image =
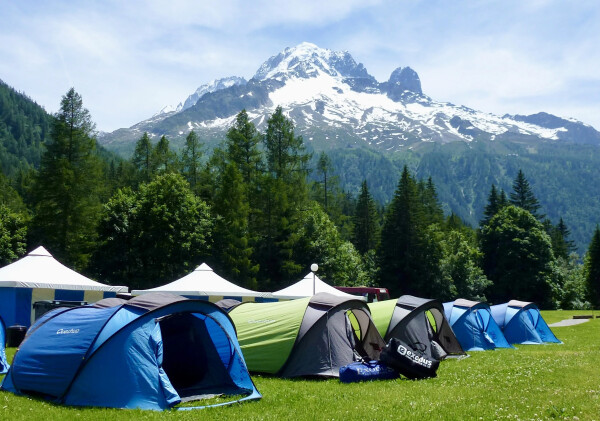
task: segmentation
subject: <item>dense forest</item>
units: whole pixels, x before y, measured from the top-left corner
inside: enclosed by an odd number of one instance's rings
[[[545,308],[580,308],[600,305],[600,229],[596,227],[586,254],[581,259],[563,214],[545,215],[545,200],[537,198],[527,178],[528,170],[543,171],[539,166],[512,168],[510,161],[492,163],[503,167],[504,179],[488,178],[490,161],[482,150],[470,157],[481,162],[470,181],[487,185],[488,196],[471,201],[464,214],[451,213],[443,206],[435,180],[453,177],[463,164],[452,161],[447,148],[429,156],[428,160],[449,160],[452,165],[442,165],[403,158],[402,163],[358,150],[343,155],[335,152],[311,154],[280,107],[271,115],[263,132],[259,132],[242,109],[218,148],[209,151],[193,130],[188,134],[183,149],[175,151],[164,136],[154,143],[145,132],[137,141],[132,158],[123,160],[97,147],[95,127],[80,95],[72,89],[62,97],[59,111],[52,117],[24,96],[0,84],[0,130],[2,170],[0,177],[0,265],[9,263],[41,243],[61,261],[101,281],[136,288],[151,288],[186,274],[205,260],[220,274],[243,287],[271,291],[298,280],[314,261],[320,265],[319,276],[334,285],[377,285],[389,288],[394,297],[405,293],[449,300],[458,297],[499,302],[510,299],[534,301]],[[551,150],[537,152],[545,157],[550,181],[559,170]],[[343,189],[345,176],[361,180],[354,195]],[[474,207],[483,206],[481,220],[474,220],[472,214]],[[393,194],[383,207],[380,197],[392,188]],[[339,161],[352,159],[353,154],[362,154],[353,166]],[[375,171],[382,182],[374,186],[369,180]],[[574,160],[570,165],[579,165],[586,172],[588,163]],[[548,196],[552,196],[553,190],[535,189]]]
[[[477,227],[482,216],[491,184],[508,191],[520,169],[526,174],[549,219],[556,225],[561,218],[571,227],[572,239],[581,255],[586,250],[597,222],[600,203],[600,148],[593,145],[570,145],[546,142],[541,142],[535,146],[496,141],[492,142],[475,141],[470,143],[456,142],[445,144],[427,143],[416,149],[387,155],[366,148],[338,149],[328,151],[334,169],[339,175],[341,184],[347,191],[358,192],[364,178],[368,181],[373,196],[378,203],[387,204],[393,195],[397,176],[405,164],[419,178],[432,178],[438,189],[438,195],[445,214],[454,212],[472,227]]]

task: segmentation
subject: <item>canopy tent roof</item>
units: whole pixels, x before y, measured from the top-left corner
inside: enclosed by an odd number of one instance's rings
[[[248,297],[263,297],[267,298],[272,297],[270,293],[259,292],[243,288],[226,280],[214,272],[206,263],[203,263],[192,272],[179,279],[165,285],[145,290],[133,290],[131,295],[140,295],[152,292],[166,292],[179,295],[188,296],[225,296]]]
[[[277,298],[290,299],[309,297],[322,292],[328,293],[340,297],[342,297],[363,300],[364,302],[364,297],[360,297],[343,292],[331,286],[322,280],[312,272],[309,272],[303,279],[285,288],[275,292],[273,292],[273,296]],[[313,285],[313,279],[314,281],[314,288]]]
[[[40,246],[19,260],[0,269],[0,287],[63,289],[64,290],[86,290],[120,292],[127,292],[127,287],[123,286],[111,286],[94,281],[72,270],[58,262],[44,247]]]

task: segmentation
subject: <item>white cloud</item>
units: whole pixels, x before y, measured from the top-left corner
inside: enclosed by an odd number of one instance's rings
[[[0,79],[25,92],[51,111],[57,108],[61,97],[72,84],[81,93],[100,129],[109,130],[132,125],[150,116],[165,105],[178,103],[203,83],[215,78],[233,75],[250,77],[265,59],[289,46],[306,40],[335,50],[347,50],[380,81],[386,80],[396,67],[409,65],[419,73],[425,92],[434,98],[498,113],[516,113],[522,110],[557,110],[600,127],[600,102],[593,89],[588,96],[571,92],[575,83],[599,84],[600,31],[596,30],[600,7],[592,1],[566,3],[549,0],[522,2],[515,0],[485,2],[420,0],[389,2],[354,0],[315,1],[295,0],[289,2],[225,0],[210,3],[188,0],[75,3],[65,0],[14,3],[0,0]]]

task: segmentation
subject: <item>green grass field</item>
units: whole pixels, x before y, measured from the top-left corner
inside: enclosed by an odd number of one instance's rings
[[[514,350],[502,350],[470,353],[471,357],[459,360],[447,360],[442,363],[435,379],[417,381],[401,380],[346,384],[342,384],[337,380],[287,380],[258,376],[252,376],[264,399],[259,401],[194,411],[167,411],[163,412],[64,407],[0,391],[0,420],[56,420],[60,419],[111,420],[205,419],[242,420],[281,420],[285,419],[350,420],[487,420],[501,419],[522,420],[554,419],[579,420],[600,420],[600,320],[594,320],[577,326],[554,328],[554,333],[565,343],[561,345],[521,346]],[[559,311],[541,312],[549,324],[583,312]],[[14,354],[15,349],[8,349],[9,361]]]

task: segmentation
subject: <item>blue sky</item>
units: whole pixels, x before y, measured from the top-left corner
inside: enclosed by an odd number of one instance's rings
[[[600,130],[600,21],[600,2],[580,0],[567,2],[550,0],[454,1],[423,0],[386,2],[373,0],[265,1],[222,0],[213,2],[190,0],[149,1],[22,1],[0,0],[0,79],[28,95],[51,112],[57,111],[61,96],[72,86],[80,93],[99,130],[109,131],[130,126],[152,115],[164,106],[181,102],[200,85],[216,78],[234,75],[250,78],[264,61],[287,47],[306,41],[334,50],[346,50],[380,81],[385,81],[396,67],[409,66],[418,72],[425,93],[435,100],[446,101],[497,114],[528,114],[544,111],[565,117],[574,117]]]

